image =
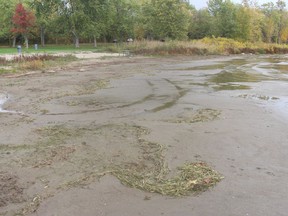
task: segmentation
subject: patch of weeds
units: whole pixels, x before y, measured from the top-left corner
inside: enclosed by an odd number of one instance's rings
[[[5,172],[0,172],[0,191],[1,189],[0,198],[0,207],[2,207],[6,206],[11,203],[21,203],[25,201],[24,194],[24,189],[18,182],[18,177]]]
[[[271,98],[269,96],[259,95],[257,98],[261,100],[266,100],[267,101]]]
[[[63,56],[58,56],[57,61],[62,62],[69,62],[78,60],[79,59],[75,56],[70,54],[67,54]]]
[[[213,76],[209,81],[215,83],[221,83],[238,82],[256,82],[260,81],[260,76],[255,75],[240,71],[232,72],[230,72],[225,70]]]
[[[29,155],[24,159],[22,160],[22,164],[26,166],[27,165],[31,165],[35,168],[43,167],[52,165],[54,163],[67,160],[69,159],[71,154],[73,154],[76,150],[76,146],[68,146],[64,145],[69,141],[84,134],[84,129],[80,128],[69,128],[62,125],[55,125],[57,126],[52,126],[36,129],[35,133],[36,133],[40,136],[39,140],[36,145],[32,146],[33,147],[32,152],[30,151]]]
[[[239,95],[238,97],[243,98],[252,98],[266,101],[273,100],[279,100],[279,99],[278,97],[274,97],[273,95],[273,97],[262,95],[255,95],[241,94],[243,95]]]
[[[279,100],[279,98],[277,97],[271,97],[271,100]]]
[[[205,82],[206,83],[190,83],[190,85],[200,86],[207,87],[209,86],[209,83]]]
[[[41,60],[35,60],[31,61],[25,61],[19,64],[19,69],[26,70],[39,70],[43,68],[44,68],[44,62]]]
[[[189,70],[187,71],[192,70],[213,70],[222,69],[227,65],[225,64],[214,64],[210,65],[197,66],[181,69],[179,70]]]
[[[269,101],[270,100],[279,100],[279,98],[277,97],[273,97],[261,95],[257,96],[254,96],[261,100]]]
[[[29,163],[33,164],[33,168],[37,168],[49,166],[53,164],[58,162],[67,160],[70,156],[70,155],[76,151],[76,148],[74,147],[58,146],[47,149],[41,149],[39,148],[35,150],[36,151],[32,154],[36,156],[34,157],[30,157],[26,163],[31,162]]]
[[[231,90],[246,90],[251,89],[251,87],[246,85],[236,85],[230,84],[226,84],[224,85],[215,86],[212,88],[216,91]]]
[[[188,163],[178,168],[178,174],[171,178],[167,178],[169,170],[164,161],[163,151],[163,147],[156,143],[152,143],[145,141],[141,141],[141,148],[143,152],[143,161],[137,164],[126,164],[121,167],[116,167],[112,174],[118,178],[122,183],[128,186],[146,191],[175,197],[188,195],[192,193],[196,194],[204,191],[213,186],[222,179],[222,175],[211,169],[208,165],[203,162],[199,163]]]
[[[249,95],[247,94],[242,94],[237,97],[244,98],[248,98]]]
[[[48,111],[50,110],[44,109],[40,110],[41,114],[44,115],[50,112]]]
[[[3,74],[7,74],[14,73],[17,71],[15,69],[8,67],[10,68],[0,68],[0,75]]]
[[[50,66],[54,67],[55,65],[57,66],[61,66],[73,61],[77,61],[79,59],[76,56],[69,54],[62,56],[53,56],[57,58],[53,59],[50,59],[45,61],[45,66],[50,67]]]
[[[23,208],[16,213],[15,215],[18,216],[22,216],[30,214],[36,212],[40,205],[42,200],[45,198],[39,195],[35,195],[33,199]]]
[[[191,194],[197,194],[205,191],[219,182],[224,178],[221,175],[209,167],[206,163],[202,162],[195,163],[189,163],[182,166],[178,168],[178,173],[175,177],[168,179],[163,178],[157,179],[150,176],[142,175],[136,172],[132,172],[129,170],[119,170],[113,173],[123,183],[128,186],[133,187],[146,191],[174,197],[185,196]]]
[[[202,109],[198,110],[196,114],[195,114],[190,122],[193,123],[198,122],[202,122],[211,121],[217,118],[221,113],[222,112],[217,110],[211,109]]]
[[[39,143],[44,145],[47,146],[52,145],[63,144],[68,140],[70,140],[76,137],[82,136],[84,133],[85,129],[79,128],[69,128],[63,125],[56,125],[54,126],[50,126],[42,128],[37,129],[35,132],[40,135],[41,139]]]
[[[31,123],[35,121],[35,119],[27,116],[24,116],[20,118],[18,122],[22,122],[27,124]]]
[[[94,172],[88,173],[81,177],[74,180],[68,182],[64,184],[59,186],[57,189],[62,189],[67,190],[71,188],[79,187],[80,186],[84,186],[90,184],[96,180],[94,179],[99,179],[105,175],[110,173],[110,171],[98,171]]]
[[[81,177],[61,185],[57,189],[67,189],[89,184],[106,174],[111,174],[118,178],[122,184],[149,192],[158,193],[169,196],[176,197],[192,194],[197,194],[204,191],[213,186],[223,178],[221,175],[212,169],[204,162],[188,163],[179,167],[177,173],[170,178],[171,174],[165,161],[165,149],[161,144],[148,141],[141,137],[150,134],[148,129],[139,126],[119,125],[105,125],[98,128],[91,129],[77,128],[70,128],[63,125],[55,125],[57,126],[45,127],[36,131],[42,138],[41,143],[30,158],[31,162],[37,167],[50,166],[52,163],[66,160],[76,151],[75,147],[70,147],[66,145],[59,145],[55,146],[55,144],[62,144],[76,137],[82,136],[88,130],[97,137],[107,139],[111,136],[111,141],[122,137],[123,140],[119,143],[130,140],[139,150],[139,156],[132,161],[123,156],[124,160],[114,161],[109,157],[107,161],[96,163],[98,169],[93,166],[86,169],[79,170]],[[94,152],[90,156],[86,155],[85,158],[75,160],[77,165],[87,159],[94,164],[98,157]],[[42,197],[37,197],[35,202],[31,202],[31,206],[27,204],[27,211],[38,209],[37,203],[40,203]],[[88,145],[85,142],[82,147],[86,149]],[[93,151],[98,152],[94,149]]]
[[[38,103],[42,103],[40,104],[46,103],[54,99],[58,99],[66,97],[75,96],[79,96],[83,95],[92,94],[96,92],[97,90],[105,88],[109,85],[109,80],[95,80],[97,81],[92,81],[84,84],[84,83],[79,84],[79,86],[75,91],[59,92],[53,95],[52,93],[50,96],[43,98],[39,98]],[[75,101],[72,101],[65,103],[69,106],[76,106],[81,104],[81,102]]]
[[[35,148],[35,146],[34,145],[30,145],[25,144],[21,145],[0,145],[0,152],[11,151],[16,151],[27,150]]]
[[[106,88],[109,84],[109,80],[95,80],[97,81],[93,81],[82,85],[78,92],[78,95],[82,95],[91,94],[95,93],[96,90]]]
[[[40,55],[35,54],[33,55],[27,55],[15,56],[12,60],[8,61],[14,63],[16,62],[18,63],[21,62],[25,62],[42,61],[54,60],[60,57],[58,56],[50,55],[46,54],[42,54]]]
[[[147,129],[142,127],[125,125],[121,126],[115,125],[107,125],[101,127],[96,131],[102,136],[107,136],[104,132],[110,129],[112,137],[114,133],[118,133],[125,128],[126,132],[135,138],[135,143],[140,150],[140,154],[137,161],[124,161],[117,163],[113,160],[109,160],[100,166],[96,166],[100,169],[92,171],[85,172],[85,175],[61,185],[58,189],[67,189],[89,184],[102,176],[106,174],[110,174],[118,178],[121,183],[127,186],[145,191],[174,197],[183,196],[191,194],[197,194],[204,191],[213,186],[223,178],[220,174],[213,170],[204,162],[188,163],[178,168],[177,174],[172,177],[170,172],[166,163],[164,154],[165,148],[158,143],[147,141],[141,137],[150,133]]]
[[[143,139],[139,138],[139,146],[142,152],[142,157],[139,163],[128,163],[113,167],[114,171],[111,173],[120,180],[123,184],[133,188],[135,188],[154,193],[176,197],[188,195],[191,193],[196,194],[206,190],[217,183],[223,178],[220,174],[213,170],[204,162],[188,163],[178,168],[178,174],[171,178],[168,178],[169,170],[165,162],[163,153],[164,149],[161,144],[149,142]],[[139,135],[141,135],[143,129],[139,127],[140,132]]]
[[[0,57],[0,64],[2,65],[6,65],[7,63],[7,59],[3,57]]]
[[[212,121],[218,118],[221,113],[221,111],[212,109],[200,109],[196,111],[191,113],[191,112],[180,115],[175,119],[166,120],[168,121],[166,122],[177,123],[190,123],[205,122]]]
[[[42,70],[43,68],[52,66],[65,64],[65,63],[77,60],[76,56],[70,55],[60,56],[45,54],[41,54],[37,55],[27,55],[15,56],[13,59],[9,60],[0,59],[0,62],[3,62],[3,65],[9,65],[9,70],[4,69],[0,69],[0,74],[6,73],[17,72],[17,70],[22,70],[20,71],[27,70]]]
[[[77,106],[81,104],[81,102],[77,101],[70,101],[66,102],[66,105],[69,106]]]

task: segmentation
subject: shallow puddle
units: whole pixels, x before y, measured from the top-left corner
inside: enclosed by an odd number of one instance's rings
[[[284,73],[284,74],[288,73],[288,64],[286,63],[279,63],[275,64],[269,64],[261,67],[263,68],[267,69],[265,68],[276,70],[280,73]]]
[[[3,109],[2,107],[3,105],[8,99],[8,95],[4,93],[0,93],[0,114],[2,112],[7,112],[4,110]]]

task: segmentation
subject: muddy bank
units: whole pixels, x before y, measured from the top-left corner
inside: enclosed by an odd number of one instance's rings
[[[4,110],[12,110],[20,113],[0,113],[1,122],[0,139],[1,186],[8,192],[1,196],[0,215],[147,215],[257,215],[286,215],[286,183],[288,178],[286,148],[287,135],[286,94],[287,83],[285,62],[286,56],[270,57],[243,56],[210,59],[170,58],[119,58],[100,61],[85,60],[57,69],[52,73],[39,73],[18,77],[0,77],[1,92],[9,93],[9,100],[2,105]],[[147,192],[147,186],[136,181],[139,178],[149,183],[166,174],[168,179],[173,179],[179,172],[178,168],[191,163],[206,164],[226,178],[202,194],[178,198]],[[137,179],[125,183],[126,177]],[[12,200],[10,193],[20,195]],[[208,184],[211,179],[202,180]]]

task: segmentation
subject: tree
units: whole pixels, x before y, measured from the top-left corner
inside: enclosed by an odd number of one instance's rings
[[[134,27],[137,15],[136,8],[137,5],[135,0],[111,0],[110,3],[110,22],[111,24],[109,28],[110,31],[108,32],[113,39],[117,39],[121,41],[122,42],[123,40],[134,36]]]
[[[68,30],[72,35],[73,36],[74,44],[76,48],[79,48],[80,44],[80,37],[84,35],[85,34],[85,30],[89,19],[88,15],[85,14],[84,10],[84,6],[81,1],[82,0],[64,0],[60,5],[60,13],[61,17],[60,17],[63,28]]]
[[[208,10],[214,18],[213,29],[213,34],[218,37],[221,37],[234,38],[237,33],[236,32],[237,27],[236,24],[237,23],[236,18],[236,6],[229,0],[209,0],[208,3]]]
[[[248,41],[250,39],[251,29],[251,16],[249,7],[245,6],[240,6],[237,8],[236,15],[236,33],[234,37],[236,39],[244,41]]]
[[[110,17],[111,13],[111,5],[109,0],[82,0],[82,4],[84,5],[84,14],[88,16],[86,25],[85,34],[86,36],[94,38],[93,39],[94,48],[95,47],[97,47],[97,40],[101,35],[105,35],[111,25],[111,21]]]
[[[276,10],[274,3],[270,2],[265,4],[264,4],[261,6],[261,10],[264,15],[263,25],[262,29],[265,41],[265,42],[270,43],[273,41],[275,42],[275,41],[278,36],[278,27],[277,29],[278,18],[279,18],[277,13]]]
[[[26,10],[22,4],[23,3],[20,3],[16,5],[16,7],[15,12],[12,19],[14,26],[11,30],[14,34],[20,34],[24,37],[25,41],[26,48],[29,48],[28,37],[30,31],[33,26],[34,26],[35,22],[35,18],[34,14],[30,11]]]
[[[282,38],[281,35],[284,29],[285,29],[284,22],[284,10],[286,6],[285,2],[281,0],[278,0],[276,3],[276,9],[278,13],[278,35],[277,35],[278,37],[277,42],[280,43],[282,42]]]
[[[186,39],[188,35],[189,22],[192,15],[189,10],[189,6],[186,1],[178,0],[151,0],[150,5],[149,3],[149,8],[147,16],[150,16],[149,23],[152,29],[152,32],[155,38],[162,39],[166,38],[177,39]]]
[[[0,9],[1,13],[0,20],[0,38],[2,39],[6,39],[10,40],[11,34],[12,22],[11,18],[15,9],[15,4],[16,6],[15,0],[9,0],[11,1],[4,0],[0,0]]]
[[[30,4],[30,5],[35,11],[35,15],[37,18],[37,24],[40,30],[41,46],[44,47],[45,45],[45,33],[47,28],[52,21],[53,21],[54,15],[60,3],[60,0],[33,0]]]
[[[200,39],[208,36],[212,36],[212,31],[211,33],[212,25],[212,17],[208,10],[206,9],[202,9],[198,11],[196,11],[194,12],[192,17],[191,22],[189,29],[189,38],[194,39]]]
[[[262,12],[254,8],[250,8],[250,11],[249,9],[251,20],[250,18],[251,23],[250,34],[250,41],[254,42],[263,41],[263,39],[262,28],[261,28],[264,18],[264,16]]]

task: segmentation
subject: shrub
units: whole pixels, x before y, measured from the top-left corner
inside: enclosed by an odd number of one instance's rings
[[[0,65],[6,65],[7,63],[7,62],[6,58],[0,57]]]
[[[41,60],[39,60],[35,59],[37,60],[25,61],[20,63],[19,67],[20,69],[29,70],[39,70],[43,68],[44,66],[44,62]]]
[[[12,62],[26,62],[39,60],[40,61],[54,60],[61,57],[57,56],[56,56],[45,54],[41,55],[23,55],[14,57],[11,61]]]

